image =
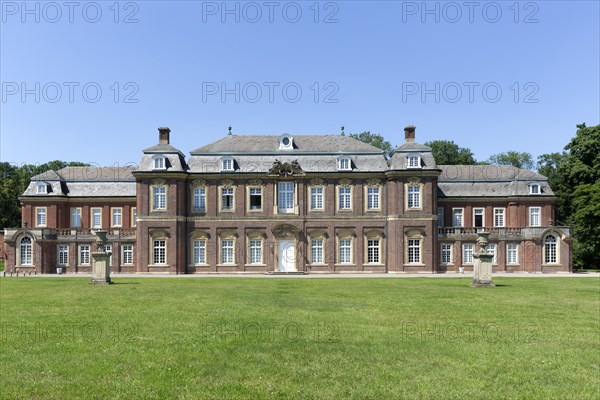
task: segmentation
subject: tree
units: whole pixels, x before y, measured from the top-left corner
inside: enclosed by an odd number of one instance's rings
[[[535,163],[531,154],[526,152],[507,151],[509,152],[499,153],[491,156],[486,162],[493,165],[501,165],[512,166],[525,169],[531,170],[535,169]]]
[[[580,268],[600,268],[600,179],[596,183],[579,185],[573,194],[573,205],[575,211],[571,220],[574,227],[574,235],[576,239],[574,245],[574,258],[576,266]]]
[[[390,142],[385,140],[381,135],[377,134],[373,134],[369,131],[365,131],[358,134],[357,133],[348,135],[353,138],[378,148],[384,151],[386,156],[389,157],[393,151],[393,148]]]
[[[442,165],[475,165],[477,162],[474,157],[472,151],[468,148],[462,148],[460,147],[452,141],[444,140],[435,140],[426,142],[425,145],[430,147],[437,164]]]

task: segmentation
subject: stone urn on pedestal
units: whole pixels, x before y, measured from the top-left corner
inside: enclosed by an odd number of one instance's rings
[[[105,247],[107,243],[107,231],[100,230],[95,232],[97,236],[96,243],[97,243],[98,251],[92,253],[93,264],[91,284],[111,284],[110,271],[110,266],[109,261],[112,254],[105,251]]]
[[[490,233],[486,232],[479,232],[477,242],[479,246],[479,251],[474,254],[474,273],[472,282],[472,286],[478,286],[493,287],[495,286],[492,281],[492,266],[493,254],[487,252],[486,246],[489,242],[488,238]]]

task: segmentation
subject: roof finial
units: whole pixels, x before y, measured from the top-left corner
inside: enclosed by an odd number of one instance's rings
[[[343,126],[341,126],[341,136],[345,136],[345,132],[344,131],[345,127]]]
[[[228,128],[228,135],[232,135],[232,128],[230,125]]]

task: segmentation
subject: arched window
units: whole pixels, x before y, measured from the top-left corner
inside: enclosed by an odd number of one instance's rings
[[[544,243],[544,264],[556,264],[558,259],[557,254],[557,239],[555,235],[551,234],[546,236]]]
[[[20,242],[20,265],[33,265],[32,254],[32,242],[31,238],[27,237],[23,237]]]

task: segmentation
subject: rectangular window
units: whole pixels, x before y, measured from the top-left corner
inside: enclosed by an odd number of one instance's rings
[[[352,262],[351,255],[351,239],[340,239],[339,242],[339,262],[342,263],[350,263]]]
[[[136,227],[137,225],[137,208],[135,207],[133,207],[131,213],[132,214],[131,219],[132,217],[131,225],[132,227]]]
[[[202,212],[206,211],[206,188],[201,187],[203,188],[195,187],[193,193],[193,203],[194,211],[198,211]]]
[[[310,194],[311,192],[310,208],[313,210],[322,210],[323,208],[323,187],[311,187]]]
[[[222,171],[233,171],[234,169],[233,159],[223,159],[222,162]]]
[[[367,263],[380,263],[380,240],[378,239],[368,239],[367,242]]]
[[[112,218],[111,223],[113,227],[121,227],[122,225],[122,208],[114,208],[110,211],[112,211]]]
[[[518,264],[518,244],[514,243],[508,243],[507,246],[507,263],[510,264]]]
[[[80,245],[79,248],[79,265],[90,265],[90,245]]]
[[[221,209],[224,210],[233,210],[234,208],[234,189],[230,187],[225,187],[221,189]]]
[[[420,203],[421,191],[421,187],[418,185],[409,185],[408,188],[408,193],[407,204],[409,209],[416,209],[421,208]]]
[[[494,226],[497,227],[504,227],[505,225],[505,208],[494,208]]]
[[[420,157],[418,156],[408,156],[408,168],[421,168]]]
[[[100,208],[92,208],[91,211],[91,228],[94,229],[101,229],[102,225],[102,209]]]
[[[489,254],[493,254],[492,264],[497,264],[497,245],[492,243],[488,243],[486,246],[486,250]]]
[[[197,265],[200,264],[206,264],[206,240],[194,240],[193,243],[193,264]]]
[[[453,208],[453,227],[463,227],[464,225],[463,213],[463,209],[461,208]]]
[[[349,187],[339,187],[339,209],[342,210],[350,210],[351,208],[351,188]]]
[[[165,210],[166,208],[166,187],[164,186],[154,186],[153,189],[153,209],[156,210]]]
[[[344,171],[352,170],[351,169],[351,160],[348,158],[340,158],[339,161],[339,170]]]
[[[45,227],[47,223],[47,208],[45,207],[40,207],[36,208],[36,226],[41,227]]]
[[[222,240],[221,245],[221,258],[222,264],[233,264],[234,262],[234,241],[229,239],[227,240]]]
[[[472,244],[464,244],[463,247],[463,264],[473,264],[473,249],[474,245]]]
[[[313,264],[319,264],[323,263],[323,240],[321,239],[314,239],[316,240],[311,240],[311,259]]]
[[[156,265],[165,265],[166,263],[166,240],[162,239],[164,240],[153,240],[153,264]]]
[[[249,194],[250,210],[262,210],[262,189],[260,188],[250,188],[249,190]]]
[[[529,224],[531,227],[535,227],[540,226],[540,220],[541,208],[539,207],[530,207],[529,210]]]
[[[133,265],[133,244],[126,244],[122,245],[122,261],[123,265]]]
[[[112,264],[112,245],[105,245],[104,249],[106,253],[110,253],[111,254],[109,258],[108,265],[111,266]]]
[[[82,227],[82,217],[81,212],[82,214],[81,208],[71,208],[71,227],[78,228]]]
[[[485,214],[485,209],[483,208],[474,208],[473,211],[473,226],[476,227],[484,227],[485,222],[485,218],[484,212]]]
[[[441,244],[441,263],[444,264],[450,264],[453,262],[452,251],[452,244],[443,243],[445,244]]]
[[[408,263],[412,264],[415,263],[421,263],[420,250],[420,248],[421,240],[417,239],[409,239],[408,242]]]
[[[444,226],[444,208],[442,207],[438,207],[437,212],[438,222],[437,224],[439,228],[443,228]]]
[[[294,213],[294,182],[278,182],[278,207],[279,213]]]
[[[249,254],[250,258],[249,260],[250,264],[262,264],[262,240],[250,240],[249,243],[250,250]]]
[[[375,209],[379,209],[380,207],[379,202],[380,204],[380,194],[379,187],[368,187],[367,190],[367,209],[371,210]]]
[[[68,254],[69,246],[67,245],[59,245],[58,248],[58,264],[61,265],[67,265],[68,263]]]

